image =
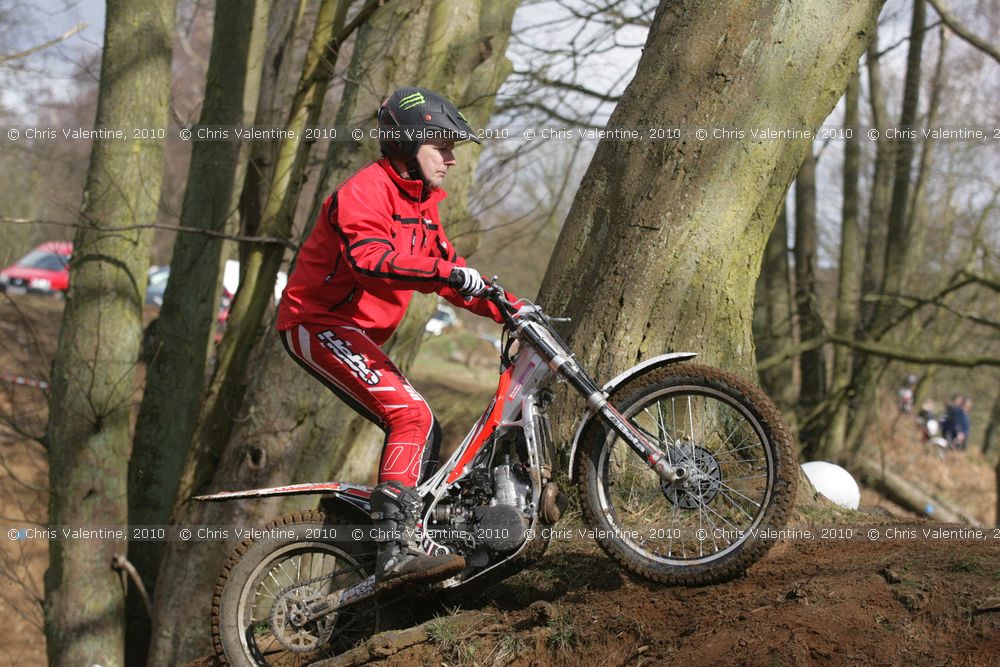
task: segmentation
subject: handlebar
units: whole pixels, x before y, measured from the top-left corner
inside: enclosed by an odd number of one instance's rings
[[[487,300],[496,305],[501,314],[508,329],[513,331],[517,325],[515,315],[523,310],[523,306],[519,308],[516,304],[507,299],[507,292],[498,282],[497,275],[487,282],[485,287],[477,296]],[[535,315],[537,319],[546,324],[550,324],[558,322],[569,322],[571,318],[553,318],[548,316],[539,308],[533,307],[530,315]],[[462,286],[462,280],[449,277],[448,285],[457,290]]]

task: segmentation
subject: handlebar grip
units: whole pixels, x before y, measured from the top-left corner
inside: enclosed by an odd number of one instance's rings
[[[461,274],[454,269],[453,269],[447,280],[447,285],[453,289],[458,290],[462,286],[464,281]]]

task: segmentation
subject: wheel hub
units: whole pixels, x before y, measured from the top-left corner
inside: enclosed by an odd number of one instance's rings
[[[660,486],[665,497],[673,504],[682,509],[694,509],[706,505],[716,497],[721,485],[721,469],[715,456],[710,452],[691,443],[678,443],[670,448],[669,457],[675,467],[684,470],[685,474],[677,480],[671,483],[663,482]]]
[[[275,639],[287,650],[298,653],[307,653],[317,650],[330,638],[336,618],[336,614],[310,620],[304,608],[314,601],[322,597],[322,593],[308,586],[302,586],[287,591],[275,599],[269,619],[272,633]]]

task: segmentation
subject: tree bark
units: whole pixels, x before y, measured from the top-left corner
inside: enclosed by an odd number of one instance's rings
[[[304,22],[307,0],[276,3],[268,18],[267,35],[259,87],[252,124],[264,128],[280,127],[286,118],[286,101],[294,95],[303,62],[296,50],[296,43],[305,29]],[[238,209],[239,228],[244,236],[256,236],[260,229],[262,211],[269,195],[273,168],[281,142],[277,139],[250,142],[247,167],[242,176]],[[241,244],[239,248],[239,261],[244,265],[249,249],[249,245]]]
[[[812,143],[807,139],[755,140],[749,129],[778,128],[815,129],[830,112],[855,71],[882,3],[875,1],[833,6],[769,1],[716,3],[664,2],[658,7],[637,72],[609,121],[611,127],[741,128],[743,138],[697,141],[688,131],[676,142],[601,141],[574,202],[544,279],[540,298],[550,313],[574,318],[566,330],[582,364],[600,378],[609,377],[645,357],[671,350],[695,350],[708,362],[755,375],[751,327],[754,286],[764,248],[789,185]],[[569,414],[561,408],[562,428],[568,429]]]
[[[136,228],[156,219],[163,172],[163,140],[133,140],[132,128],[167,126],[174,5],[171,0],[152,0],[143,3],[111,1],[108,5],[95,127],[125,130],[127,139],[94,140],[71,269],[72,277],[54,366],[47,435],[50,469],[50,524],[71,527],[120,527],[127,536],[127,483],[129,436],[135,372],[142,331],[141,312],[153,230]],[[50,567],[45,576],[47,649],[50,665],[124,665],[124,591],[118,574],[112,570],[112,557],[125,554],[127,542],[111,539],[53,540],[50,544]]]
[[[927,236],[930,227],[928,223],[926,195],[928,178],[932,167],[936,141],[925,138],[922,143],[915,179],[908,205],[908,217],[910,221],[910,254],[911,260],[904,265],[902,284],[908,285],[913,277],[921,275],[927,259],[924,255]],[[939,49],[933,77],[930,84],[930,94],[927,110],[926,129],[931,130],[937,127],[940,114],[941,98],[944,91],[946,71],[944,66],[949,40],[949,32],[942,28],[939,32]]]
[[[137,422],[129,474],[129,518],[132,525],[167,525],[201,402],[206,362],[206,351],[216,328],[221,238],[180,233],[174,246],[170,276],[157,326],[157,348],[147,371],[147,382]],[[216,5],[215,26],[199,127],[241,125],[254,6],[242,0],[219,0]],[[194,141],[181,218],[181,226],[223,232],[229,215],[240,143],[234,141]],[[151,626],[137,594],[130,595],[128,651],[132,664],[144,664]],[[147,592],[152,596],[163,542],[142,541],[130,544],[129,557],[143,579]]]
[[[860,130],[858,120],[860,75],[856,74],[848,86],[845,97],[845,129],[852,134],[846,139],[843,172],[843,200],[835,334],[844,337],[853,337],[859,321],[861,271],[859,215]],[[833,402],[830,421],[824,432],[816,457],[821,460],[841,462],[844,451],[852,384],[853,352],[850,348],[835,345],[830,397]]]
[[[797,174],[795,194],[796,207],[795,222],[795,302],[801,340],[809,340],[823,336],[825,331],[818,294],[816,271],[818,240],[816,225],[816,158],[810,147]],[[800,381],[799,400],[797,406],[800,445],[806,453],[806,458],[811,459],[818,447],[823,428],[823,417],[814,412],[824,401],[826,393],[826,372],[823,346],[804,352],[799,357]]]

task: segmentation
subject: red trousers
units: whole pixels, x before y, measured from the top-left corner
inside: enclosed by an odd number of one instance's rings
[[[360,414],[383,429],[386,433],[378,476],[379,482],[398,481],[407,486],[416,486],[421,477],[435,463],[440,437],[440,431],[427,404],[396,366],[362,330],[352,326],[299,325],[280,333],[284,346],[293,359]]]

